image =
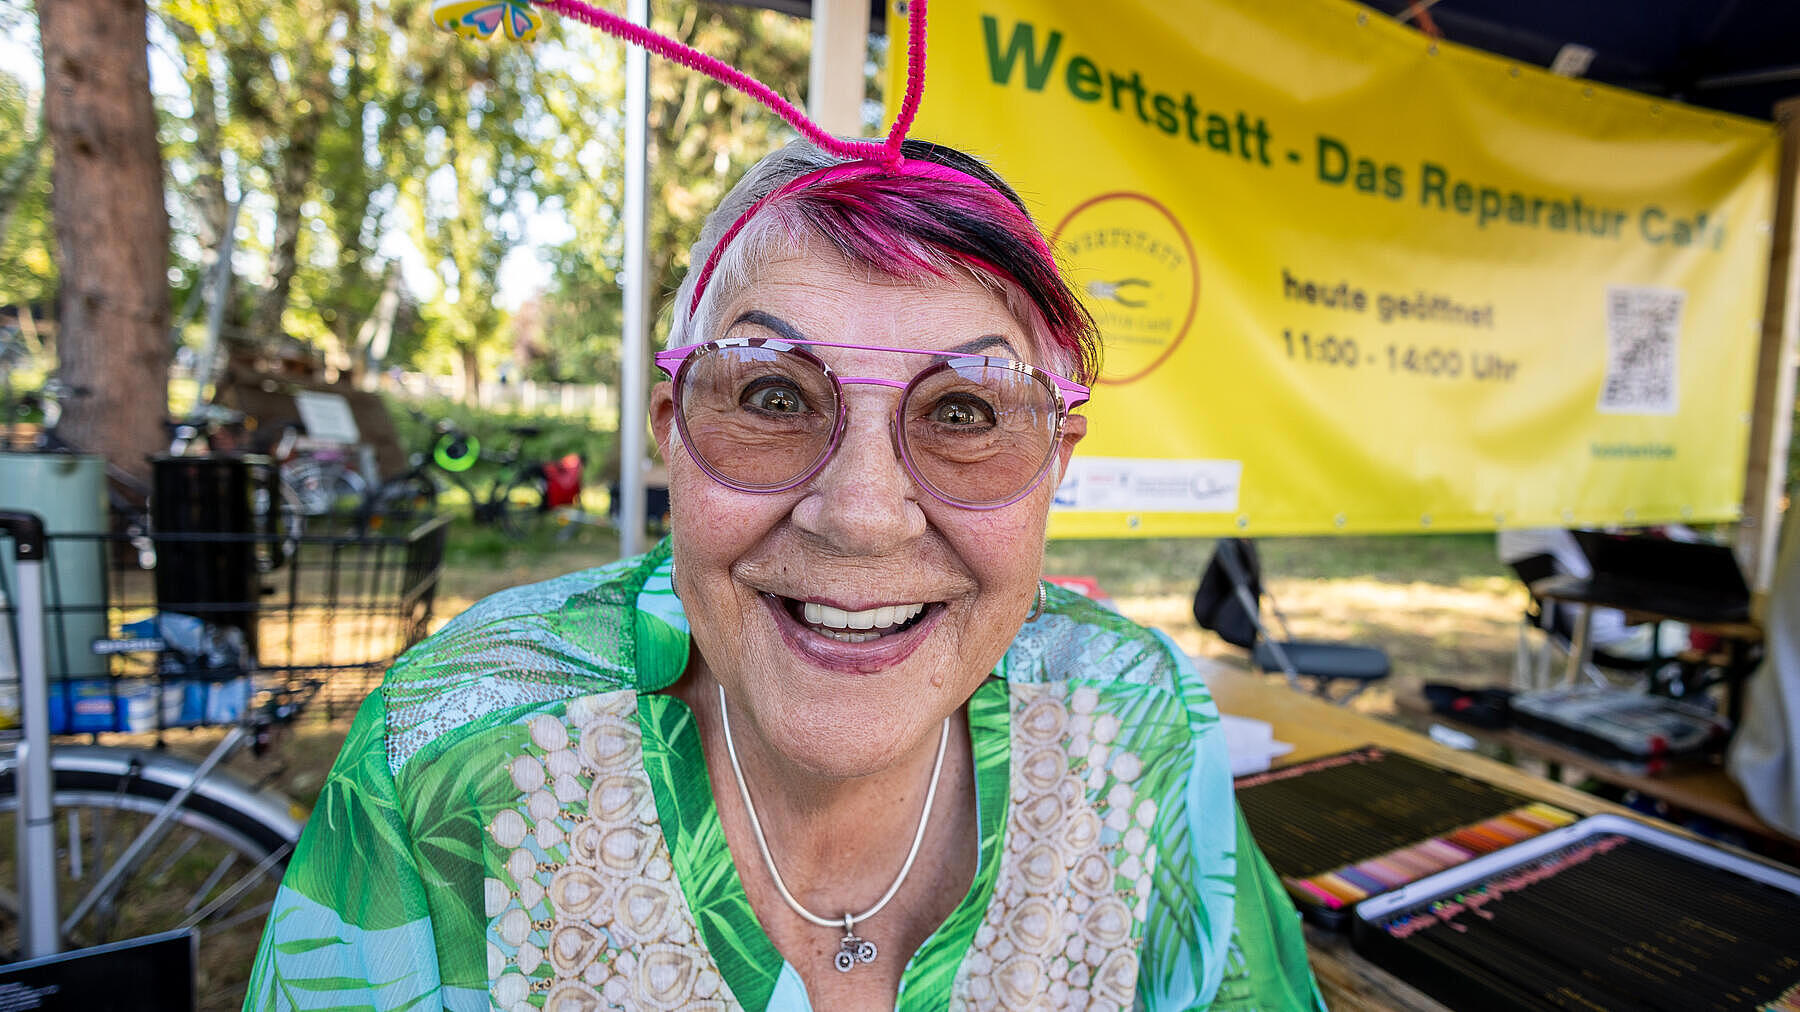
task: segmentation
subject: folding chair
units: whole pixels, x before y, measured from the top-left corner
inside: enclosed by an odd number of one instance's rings
[[[1281,635],[1276,638],[1263,623],[1260,604],[1265,595],[1259,559],[1252,542],[1246,539],[1220,539],[1195,594],[1193,612],[1198,623],[1233,645],[1250,651],[1251,663],[1262,672],[1281,672],[1291,687],[1305,691],[1304,678],[1312,681],[1312,693],[1341,705],[1390,674],[1390,659],[1381,648],[1342,643],[1294,639],[1278,606],[1269,594],[1269,605]]]

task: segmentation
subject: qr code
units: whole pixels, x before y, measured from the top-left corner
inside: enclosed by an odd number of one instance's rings
[[[1682,290],[1642,286],[1608,286],[1606,297],[1607,356],[1605,375],[1598,403],[1599,412],[1626,414],[1675,414],[1678,406],[1678,350],[1685,294]]]

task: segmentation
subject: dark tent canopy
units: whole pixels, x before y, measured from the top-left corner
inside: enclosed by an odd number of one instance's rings
[[[1793,0],[1447,0],[1416,4],[1409,0],[1373,0],[1371,7],[1425,28],[1434,26],[1443,38],[1537,66],[1551,67],[1570,44],[1592,50],[1591,64],[1575,76],[1696,105],[1769,120],[1776,102],[1800,94],[1800,3]]]
[[[1553,67],[1559,58],[1581,64],[1580,46],[1592,52],[1591,60],[1575,76],[1691,104],[1768,120],[1778,100],[1800,95],[1800,0],[1370,0],[1369,7],[1436,33],[1445,39],[1537,66]],[[807,17],[810,0],[749,0],[749,4]],[[871,0],[871,31],[882,32],[886,2]]]

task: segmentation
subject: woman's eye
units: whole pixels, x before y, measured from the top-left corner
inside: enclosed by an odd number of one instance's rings
[[[992,425],[995,419],[991,407],[978,399],[971,397],[944,398],[932,408],[929,417],[932,422],[949,427],[983,427]]]
[[[742,403],[753,409],[771,413],[786,414],[799,413],[806,410],[805,400],[798,389],[782,380],[765,380],[753,385],[743,394]]]

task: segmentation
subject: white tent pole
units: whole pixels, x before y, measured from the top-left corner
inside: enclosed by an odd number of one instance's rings
[[[1781,521],[1780,502],[1785,490],[1796,388],[1796,351],[1800,342],[1800,164],[1800,97],[1778,102],[1774,118],[1782,134],[1773,235],[1743,501],[1743,519],[1736,542],[1738,557],[1754,590],[1767,592],[1773,579]]]
[[[869,6],[866,0],[810,0],[813,31],[809,79],[808,104],[810,117],[830,132],[839,135],[862,136],[861,110],[865,89],[865,65],[869,27]]]
[[[645,546],[645,502],[646,357],[649,338],[647,232],[647,162],[648,58],[641,46],[626,47],[626,136],[624,210],[625,237],[620,419],[618,427],[621,500],[617,507],[621,556],[641,554]],[[635,23],[649,26],[648,0],[628,0],[628,18]]]

